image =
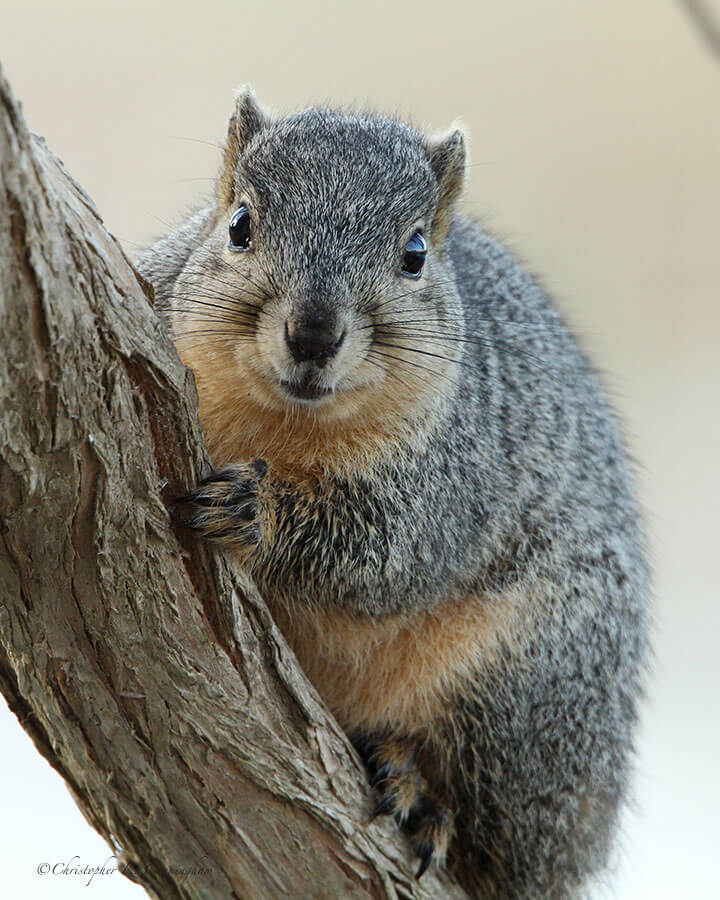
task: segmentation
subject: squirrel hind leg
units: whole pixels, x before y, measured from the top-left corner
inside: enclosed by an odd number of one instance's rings
[[[354,743],[363,756],[371,773],[370,783],[381,796],[371,816],[370,821],[381,815],[391,814],[409,833],[412,845],[420,861],[416,876],[419,880],[432,863],[441,868],[445,866],[448,848],[454,832],[454,815],[429,789],[426,781],[420,770],[412,740],[391,737],[376,741],[361,738]]]

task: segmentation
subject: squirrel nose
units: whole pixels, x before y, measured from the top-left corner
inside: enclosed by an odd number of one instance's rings
[[[313,361],[320,367],[324,366],[328,360],[335,356],[344,341],[345,330],[338,337],[336,331],[327,319],[318,317],[313,319],[308,319],[300,325],[285,322],[285,339],[290,352],[295,362]]]

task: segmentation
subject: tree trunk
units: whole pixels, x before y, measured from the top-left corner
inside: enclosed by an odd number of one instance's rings
[[[159,898],[463,897],[462,892],[432,872],[415,882],[412,852],[392,821],[367,822],[372,800],[359,759],[303,675],[250,580],[191,536],[181,539],[172,527],[165,502],[196,482],[208,462],[198,418],[194,382],[153,310],[150,292],[104,227],[95,206],[40,139],[31,137],[9,87],[0,74],[0,297],[3,342],[0,375],[0,688],[38,749],[64,777],[87,820],[112,844],[130,876]]]

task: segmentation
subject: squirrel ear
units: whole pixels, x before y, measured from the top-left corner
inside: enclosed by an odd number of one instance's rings
[[[448,232],[453,205],[461,193],[465,183],[469,160],[466,130],[454,123],[450,131],[426,138],[425,147],[430,164],[437,181],[439,194],[437,207],[432,225],[432,237],[439,243],[443,242]]]
[[[225,206],[229,206],[233,201],[235,171],[240,154],[255,134],[259,132],[273,121],[273,115],[259,103],[250,85],[243,85],[235,93],[235,107],[229,121],[224,153],[223,165],[219,180],[218,188],[219,200]]]

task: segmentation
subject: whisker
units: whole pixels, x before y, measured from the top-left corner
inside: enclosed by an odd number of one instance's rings
[[[397,371],[393,368],[389,368],[381,362],[375,359],[372,359],[370,354],[367,354],[363,360],[378,368],[389,378],[397,381],[405,387],[411,390],[411,386],[408,381],[403,378],[401,373]],[[415,373],[413,373],[413,377],[421,379],[425,384],[432,384],[431,380]]]
[[[241,308],[235,308],[200,300],[193,299],[193,307],[177,307],[169,306],[164,310],[169,314],[175,316],[201,317],[214,315],[217,310],[230,321],[244,321],[250,323],[258,321],[258,314]]]
[[[183,331],[182,330],[173,332],[178,336],[203,335],[218,335],[226,337],[233,340],[239,337],[243,337],[254,340],[255,336],[253,332],[234,331],[227,329],[215,329],[206,328],[202,329],[190,329]]]
[[[229,262],[215,251],[207,247],[203,247],[200,251],[205,253],[228,270],[232,271],[236,276],[239,275],[243,277],[257,288],[262,290],[262,286],[255,281],[249,274],[240,270]]]
[[[469,360],[457,359],[441,354],[436,353],[416,347],[406,346],[379,341],[375,341],[374,345],[411,352],[440,359],[451,363],[455,363],[475,368]]]
[[[472,340],[468,341],[483,347],[488,350],[503,354],[514,354],[533,365],[535,369],[558,384],[564,383],[548,367],[546,362],[530,353],[522,347],[502,340],[492,339],[485,340]],[[477,363],[471,360],[448,357],[415,347],[398,345],[388,345],[378,341],[379,346],[390,346],[410,352],[426,355],[437,356],[442,359],[457,363],[462,366],[473,369],[477,368]],[[459,338],[455,340],[463,340]]]
[[[223,146],[213,142],[197,138],[183,136],[173,135],[167,135],[168,138],[173,139],[203,144],[209,146],[213,147],[220,150],[224,152],[225,148]]]
[[[504,320],[490,317],[480,317],[479,322],[497,326],[507,326],[537,334],[556,334],[564,336],[568,335],[567,328],[546,326],[540,323],[516,322],[508,319]],[[430,318],[411,318],[395,319],[382,322],[375,322],[360,326],[361,329],[380,328],[386,327],[391,328],[398,326],[404,327],[409,325],[418,326],[436,326],[427,333],[446,334],[437,327],[444,325],[444,321],[438,322],[436,317]],[[415,328],[416,331],[421,332],[421,328]]]
[[[173,320],[173,328],[176,329],[188,325],[195,325],[200,326],[211,325],[221,327],[226,326],[230,329],[235,328],[245,329],[250,333],[255,333],[254,323],[240,319],[224,318],[211,315],[194,317],[190,320],[181,318]]]
[[[257,288],[259,293],[255,294],[244,289],[247,293],[261,300],[269,299],[272,295],[265,287],[257,282],[249,275],[226,262],[222,257],[204,248],[204,252],[210,254],[212,258],[233,272],[233,279],[239,278]],[[182,274],[204,279],[213,280],[237,291],[238,287],[236,280],[230,281],[221,277],[215,272],[203,269],[184,267]],[[166,268],[158,267],[161,274],[174,275],[176,270],[169,262]]]
[[[208,271],[201,269],[186,269],[183,270],[183,275],[189,275],[195,278],[200,278],[204,281],[209,281],[216,284],[215,290],[219,290],[218,285],[229,288],[235,293],[240,289],[251,295],[256,292],[258,297],[263,298],[271,296],[270,292],[261,285],[257,284],[247,273],[236,270],[232,280],[225,278],[221,278],[217,273]],[[247,287],[248,284],[255,288],[255,292],[251,291]]]
[[[167,308],[172,315],[196,318],[209,317],[215,317],[229,321],[242,321],[254,323],[259,321],[258,313],[241,308],[212,303],[207,301],[197,301],[192,305],[176,306]]]
[[[390,359],[392,359],[400,363],[429,372],[436,377],[446,378],[449,382],[454,383],[454,380],[450,378],[444,373],[440,372],[434,368],[417,363],[392,354],[385,353],[372,347],[372,348],[368,350],[366,355],[375,354]]]
[[[192,301],[196,299],[219,300],[236,305],[242,305],[259,312],[263,308],[252,301],[243,299],[243,297],[236,295],[225,294],[220,291],[205,290],[203,291],[194,291],[189,288],[182,288],[173,292],[173,296],[181,300]]]
[[[453,335],[442,332],[425,331],[418,329],[407,330],[403,329],[390,329],[385,331],[377,328],[375,333],[383,336],[409,340],[414,339],[439,343],[449,342],[454,343],[464,343],[487,347],[492,347],[498,343],[516,347],[519,351],[524,349],[523,345],[517,345],[497,336],[465,335]]]
[[[239,309],[243,313],[257,317],[261,309],[254,304],[248,303],[238,298],[227,298],[222,295],[217,296],[211,293],[206,295],[194,293],[177,293],[173,295],[174,299],[181,300],[185,302],[217,309],[225,311],[234,311]],[[218,300],[225,302],[216,302]]]
[[[391,297],[369,309],[365,309],[364,311],[376,314],[378,310],[392,303],[402,299],[410,295],[422,292],[424,287],[418,286],[403,293]],[[456,282],[454,277],[439,281],[434,283],[432,287],[437,287]]]

